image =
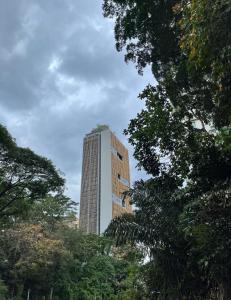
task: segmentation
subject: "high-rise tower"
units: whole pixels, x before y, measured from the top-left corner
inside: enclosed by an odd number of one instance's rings
[[[85,231],[99,234],[104,232],[111,220],[113,218],[126,212],[131,213],[132,209],[127,196],[124,200],[122,193],[130,188],[129,162],[128,151],[124,146],[110,130],[108,126],[104,125],[101,125],[85,136],[84,140],[83,149],[82,176],[80,206],[80,228]]]

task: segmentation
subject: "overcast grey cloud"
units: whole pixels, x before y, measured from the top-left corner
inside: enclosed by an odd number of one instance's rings
[[[1,0],[0,6],[0,122],[5,125],[16,139],[19,145],[32,148],[35,152],[51,159],[60,170],[64,172],[67,182],[67,194],[71,196],[73,200],[79,201],[81,172],[82,141],[85,134],[98,124],[108,124],[121,140],[129,147],[132,176],[132,181],[140,176],[135,168],[135,162],[132,158],[132,150],[122,132],[130,120],[142,108],[142,103],[137,100],[137,95],[147,84],[153,80],[149,71],[145,72],[143,77],[138,76],[134,66],[125,64],[122,54],[116,52],[114,45],[113,22],[102,17],[102,2],[90,0]]]

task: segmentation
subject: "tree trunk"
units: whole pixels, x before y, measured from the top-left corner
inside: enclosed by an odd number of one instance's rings
[[[50,291],[50,299],[48,300],[52,300],[53,298],[53,286]]]
[[[27,296],[27,300],[31,299],[30,298],[30,289],[28,289]]]

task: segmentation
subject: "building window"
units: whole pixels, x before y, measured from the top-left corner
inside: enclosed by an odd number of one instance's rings
[[[124,185],[128,187],[130,186],[129,181],[128,180],[124,178],[118,173],[117,175],[117,179]]]
[[[112,195],[112,199],[114,203],[119,204],[121,207],[123,205],[122,202],[123,201],[121,197],[119,197],[113,193]]]
[[[120,160],[123,160],[123,156],[118,152],[117,151],[117,155]]]

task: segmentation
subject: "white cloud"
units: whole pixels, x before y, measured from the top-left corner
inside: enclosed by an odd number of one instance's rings
[[[61,65],[62,61],[59,57],[55,56],[53,56],[49,64],[48,69],[51,73],[52,73],[58,70],[59,66]]]

